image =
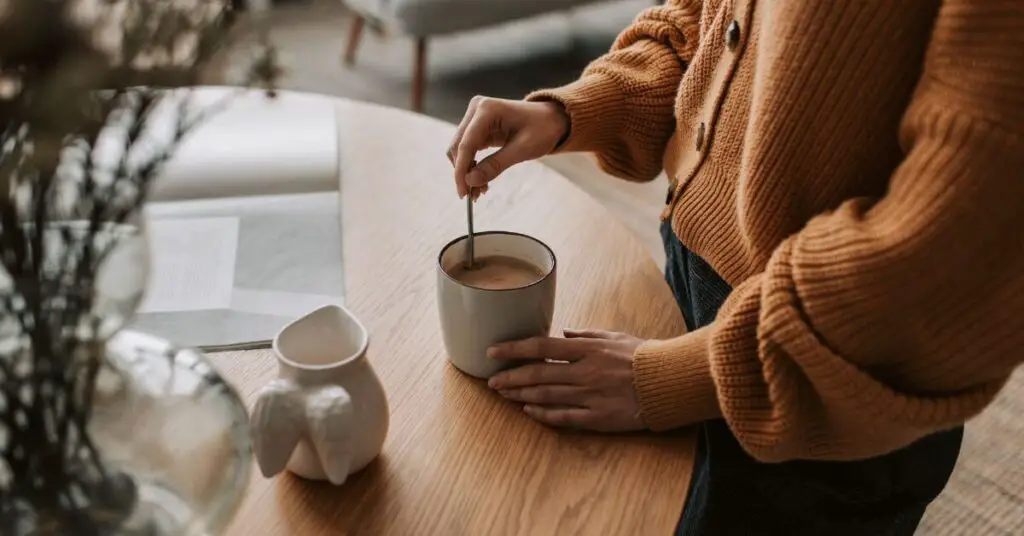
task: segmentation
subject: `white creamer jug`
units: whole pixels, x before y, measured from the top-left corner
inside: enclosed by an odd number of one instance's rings
[[[382,384],[365,356],[369,337],[366,329],[349,311],[339,306],[331,305],[320,308],[288,325],[274,338],[273,347],[279,366],[279,377],[261,389],[250,414],[254,453],[262,473],[269,478],[286,469],[301,477],[316,480],[327,480],[336,485],[342,485],[349,475],[363,468],[381,453],[389,425],[388,404]]]

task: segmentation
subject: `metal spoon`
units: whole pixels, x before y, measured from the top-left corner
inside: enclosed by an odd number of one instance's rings
[[[474,197],[474,188],[470,188],[467,197],[466,195],[467,217],[467,224],[468,228],[467,239],[467,269],[473,269],[475,260],[474,241],[473,211]]]

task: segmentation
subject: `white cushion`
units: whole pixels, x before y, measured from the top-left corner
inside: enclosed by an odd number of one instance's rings
[[[213,109],[220,103],[227,102],[227,108],[213,114],[188,135],[154,184],[150,200],[163,201],[256,195],[288,194],[337,190],[338,154],[335,102],[326,98],[282,91],[272,100],[260,91],[243,91],[211,87],[196,89],[191,97],[198,110]]]
[[[599,1],[595,0],[341,0],[351,9],[376,19],[405,33],[416,36],[428,36],[474,29]]]

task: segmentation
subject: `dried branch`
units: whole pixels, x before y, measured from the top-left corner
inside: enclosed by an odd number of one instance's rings
[[[101,316],[93,291],[98,273],[127,234],[124,226],[138,216],[150,186],[191,130],[216,109],[194,110],[187,88],[198,84],[213,59],[227,49],[234,38],[227,23],[231,16],[229,0],[0,0],[0,402],[0,434],[9,439],[0,445],[0,534],[109,534],[130,515],[137,499],[132,479],[107,469],[88,432],[97,378],[105,366],[104,327],[110,319]],[[273,49],[268,47],[253,69],[251,82],[272,92],[279,71]],[[158,136],[161,118],[174,118],[168,136]]]

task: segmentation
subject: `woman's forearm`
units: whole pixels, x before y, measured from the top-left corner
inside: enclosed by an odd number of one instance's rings
[[[558,148],[559,152],[595,152],[603,170],[622,178],[640,181],[653,179],[662,169],[662,155],[675,127],[673,110],[678,87],[686,67],[697,47],[702,4],[701,0],[670,0],[664,5],[646,10],[617,39],[610,52],[591,63],[577,81],[560,88],[533,92],[526,99],[536,101],[549,100],[561,103],[570,117],[571,127],[570,134]]]

